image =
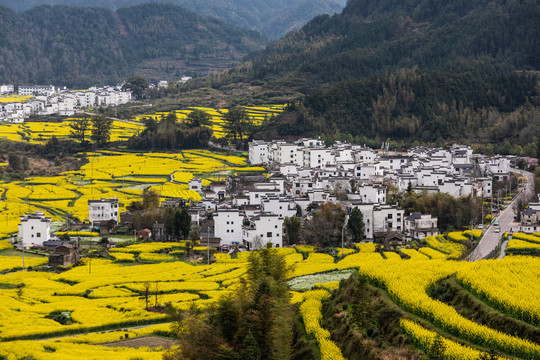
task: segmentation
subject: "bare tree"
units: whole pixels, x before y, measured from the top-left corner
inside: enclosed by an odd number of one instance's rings
[[[149,300],[150,290],[151,284],[148,282],[144,282],[143,285],[143,295],[145,299],[145,305],[146,303],[145,309],[148,310],[149,306]]]

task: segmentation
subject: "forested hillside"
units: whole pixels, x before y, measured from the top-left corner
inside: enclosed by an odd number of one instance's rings
[[[340,11],[345,4],[345,0],[254,0],[250,1],[240,0],[174,0],[169,2],[183,7],[200,15],[212,16],[234,25],[258,31],[269,37],[277,39],[292,30],[299,29],[307,22],[319,14],[332,14]],[[112,8],[113,10],[126,6],[152,2],[164,2],[160,0],[0,0],[1,5],[20,11],[24,11],[41,4],[57,4],[77,6],[98,6]]]
[[[278,135],[317,133],[336,135],[340,133],[373,137],[401,139],[439,140],[452,138],[496,142],[507,139],[525,145],[533,141],[536,145],[540,136],[540,117],[538,111],[540,88],[536,71],[540,69],[540,4],[532,0],[517,1],[489,0],[456,1],[384,0],[350,0],[341,14],[333,16],[321,15],[296,32],[268,46],[265,50],[251,55],[248,61],[224,73],[190,84],[191,88],[209,86],[232,93],[231,88],[249,88],[249,94],[237,98],[238,102],[281,101],[286,98],[301,99],[307,109],[301,114],[284,114],[282,123],[274,125]]]
[[[150,80],[167,79],[177,79],[183,75],[205,75],[213,71],[222,70],[239,60],[250,51],[261,48],[267,40],[257,32],[242,29],[208,17],[201,17],[178,6],[166,4],[148,4],[119,9],[115,12],[105,8],[54,6],[40,6],[20,14],[0,6],[0,82],[20,84],[25,83],[52,83],[56,85],[83,86],[98,84],[111,84],[135,73],[147,76]]]

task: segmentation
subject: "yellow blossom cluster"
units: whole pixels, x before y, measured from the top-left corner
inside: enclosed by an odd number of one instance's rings
[[[448,258],[453,259],[459,258],[465,250],[467,248],[462,244],[458,243],[445,239],[445,237],[441,235],[435,236],[427,236],[426,239],[428,246],[438,251],[448,255]]]
[[[322,318],[321,310],[322,308],[322,300],[329,298],[329,293],[325,290],[313,290],[304,294],[304,300],[299,308],[306,330],[307,334],[313,334],[317,340],[320,350],[322,360],[345,360],[339,348],[330,338],[330,333],[325,329],[321,327],[320,322]]]
[[[407,319],[403,319],[399,322],[402,328],[413,340],[416,345],[427,353],[429,352],[432,347],[436,334],[435,332],[426,329],[413,321]],[[444,350],[444,358],[454,360],[476,360],[480,358],[481,352],[477,350],[467,347],[448,339],[443,338]]]
[[[145,119],[151,118],[156,121],[160,121],[172,114],[174,114],[177,121],[182,122],[187,119],[187,115],[196,110],[200,110],[205,112],[210,115],[211,127],[216,138],[220,138],[225,136],[225,134],[223,126],[225,121],[224,117],[228,113],[228,109],[216,109],[205,107],[188,107],[190,108],[168,112],[159,112],[152,114],[135,116],[132,120],[137,122],[141,122]],[[259,125],[273,116],[283,112],[285,105],[269,105],[265,106],[248,107],[244,106],[242,107],[254,125]]]

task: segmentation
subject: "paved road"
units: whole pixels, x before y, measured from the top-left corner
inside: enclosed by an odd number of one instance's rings
[[[495,227],[491,226],[485,233],[482,239],[476,248],[466,260],[475,261],[486,258],[498,245],[500,239],[510,226],[514,219],[514,215],[513,206],[520,200],[532,196],[534,193],[534,176],[532,173],[520,170],[514,170],[527,178],[527,184],[524,190],[521,191],[507,208],[503,211],[502,211],[497,219],[500,226],[500,232],[495,234]]]
[[[505,240],[501,245],[501,248],[500,253],[498,259],[502,259],[504,258],[506,254],[506,250],[509,240]]]

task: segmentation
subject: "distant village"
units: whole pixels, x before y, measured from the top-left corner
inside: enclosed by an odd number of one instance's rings
[[[405,191],[449,194],[453,197],[469,196],[491,198],[507,197],[503,189],[493,194],[493,182],[509,178],[515,166],[516,158],[511,156],[499,156],[489,157],[474,153],[471,147],[454,144],[450,149],[432,148],[421,146],[410,149],[407,153],[393,154],[383,148],[376,151],[368,147],[337,142],[329,148],[319,139],[302,139],[292,143],[281,141],[252,141],[249,145],[249,160],[251,164],[263,165],[268,168],[268,174],[236,174],[225,181],[212,182],[205,188],[201,179],[195,177],[189,181],[189,189],[201,193],[202,200],[188,207],[192,225],[200,229],[201,243],[224,249],[239,248],[251,250],[267,246],[281,247],[287,245],[284,224],[285,218],[298,217],[302,223],[311,220],[320,205],[327,202],[335,203],[348,214],[356,207],[362,212],[365,240],[381,243],[393,240],[403,244],[411,240],[439,234],[438,219],[430,214],[413,213],[407,216],[398,203],[388,204],[387,191],[389,186]],[[105,236],[119,228],[127,229],[140,240],[155,241],[168,241],[173,237],[166,233],[164,224],[156,223],[150,228],[134,229],[132,212],[119,213],[118,199],[96,199],[88,201],[89,211],[88,228]],[[24,243],[39,246],[61,244],[50,233],[50,220],[42,212],[21,217],[19,237]],[[540,230],[540,203],[532,203],[522,214],[520,231],[533,232]],[[180,208],[186,204],[184,199],[168,199],[161,202],[160,207]],[[85,224],[77,224],[71,230],[83,229]]]
[[[0,103],[0,122],[21,123],[27,118],[31,116],[49,116],[53,115],[64,116],[71,116],[78,112],[82,112],[85,108],[105,106],[118,106],[132,101],[132,96],[131,91],[122,91],[122,83],[114,86],[94,87],[83,90],[70,90],[65,88],[59,88],[52,85],[37,85],[19,86],[16,90],[14,85],[9,84],[0,85],[0,95],[10,95],[15,94],[21,96],[34,96],[23,102],[17,101]],[[150,88],[168,87],[170,82],[163,80],[155,84],[150,84]],[[184,76],[177,83],[185,83],[192,78]]]

